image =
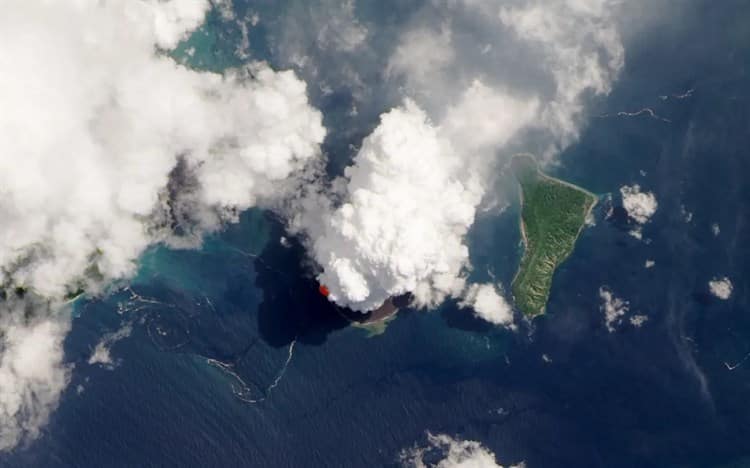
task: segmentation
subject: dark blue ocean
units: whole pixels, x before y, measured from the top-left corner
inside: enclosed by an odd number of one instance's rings
[[[628,37],[626,68],[609,97],[592,103],[587,128],[548,172],[604,196],[595,213],[596,225],[585,229],[572,256],[556,273],[547,316],[521,325],[516,332],[491,327],[450,302],[435,311],[403,310],[381,334],[350,326],[323,299],[304,265],[304,252],[294,238],[282,246],[283,226],[272,214],[255,210],[244,213],[239,223],[210,238],[199,252],[155,248],[144,255],[139,276],[106,299],[77,303],[77,316],[65,345],[67,360],[75,365],[72,382],[39,440],[0,457],[3,466],[393,466],[401,450],[425,442],[427,430],[479,441],[506,463],[525,461],[528,467],[691,467],[750,466],[750,359],[743,361],[750,351],[750,282],[750,3],[737,1],[713,2],[671,2],[677,19],[664,18],[641,37]],[[510,283],[519,260],[518,200],[509,184],[510,207],[480,214],[470,236],[475,280]],[[660,207],[643,232],[645,242],[633,238],[619,206],[618,187],[635,183],[656,194]],[[229,51],[239,31],[222,28],[216,13],[192,44],[213,61],[197,65],[217,68],[238,63]],[[625,322],[611,334],[605,326],[598,291],[603,284],[630,303],[630,313],[649,316],[640,329]],[[356,131],[337,132],[326,141],[333,174],[352,156],[344,150],[376,123],[376,115],[362,115]],[[114,370],[86,363],[101,335],[118,329],[132,323],[133,334],[111,345]],[[312,88],[311,95],[332,129],[352,99],[343,94],[324,95]],[[283,66],[262,26],[250,34],[254,55]],[[708,294],[707,282],[715,276],[729,276],[735,285],[731,299],[724,302]],[[650,107],[656,115],[620,116]],[[274,2],[260,2],[268,17]],[[714,222],[721,226],[718,237],[711,232]],[[644,269],[645,260],[655,260],[654,268]]]

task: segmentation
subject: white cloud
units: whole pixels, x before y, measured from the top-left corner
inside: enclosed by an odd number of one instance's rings
[[[238,211],[277,200],[293,185],[290,179],[319,155],[318,146],[325,134],[319,113],[308,104],[305,85],[290,72],[275,72],[262,62],[221,75],[187,69],[163,53],[199,26],[211,4],[206,0],[131,0],[56,2],[37,0],[7,0],[0,16],[0,40],[4,44],[0,65],[0,197],[0,283],[5,287],[24,286],[28,297],[43,297],[55,304],[80,287],[95,295],[113,280],[133,275],[138,257],[149,245],[159,242],[180,243],[172,227],[193,240],[235,218]],[[7,448],[25,435],[34,436],[67,381],[62,366],[61,342],[66,330],[51,313],[43,318],[13,316],[3,317],[6,345],[0,352],[1,365],[15,380],[0,387],[0,411],[5,413],[1,446]],[[45,372],[29,376],[8,371],[27,361],[19,350],[33,352]],[[42,341],[39,349],[27,343]]]
[[[438,32],[431,27],[419,27],[405,32],[399,44],[390,59],[387,68],[387,73],[393,75],[405,75],[414,89],[429,88],[429,81],[434,79],[436,75],[440,74],[452,63],[455,58],[452,42],[452,31],[448,23],[444,23]]]
[[[353,0],[345,0],[341,2],[336,2],[335,7],[329,9],[328,21],[322,24],[318,31],[317,36],[318,46],[322,49],[334,48],[338,50],[350,52],[359,48],[367,38],[368,34],[367,28],[358,21],[354,13],[355,7]]]
[[[136,259],[147,245],[164,237],[160,222],[169,209],[165,202],[168,197],[187,204],[201,228],[210,228],[234,209],[244,209],[276,194],[280,183],[315,155],[324,134],[318,113],[308,106],[304,84],[288,72],[277,74],[261,63],[253,67],[254,81],[244,72],[230,72],[226,76],[192,71],[155,52],[154,45],[169,46],[185,35],[187,26],[195,26],[200,2],[97,2],[92,0],[69,4],[13,0],[0,19],[5,60],[0,61],[0,99],[4,104],[0,127],[6,135],[0,157],[0,184],[3,188],[0,210],[5,221],[0,232],[0,259],[5,283],[22,284],[46,296],[62,296],[73,281],[89,281],[92,277],[117,278],[133,274]],[[172,193],[183,189],[175,184],[168,187],[170,172],[176,167],[178,155],[183,157],[193,187],[189,196]]]
[[[430,467],[439,468],[503,468],[496,459],[495,455],[488,449],[478,442],[462,440],[443,434],[434,434],[428,433],[428,445],[424,447],[415,447],[401,452],[400,459],[403,467],[424,468]],[[523,468],[525,464],[521,463],[507,468]],[[435,464],[424,460],[429,453],[429,460],[436,460]]]
[[[646,260],[644,266],[647,269],[651,268],[655,266],[655,261],[653,260]]]
[[[582,96],[587,92],[607,94],[624,64],[624,50],[613,20],[617,3],[613,1],[549,0],[532,0],[511,6],[504,0],[435,0],[401,35],[397,46],[389,61],[388,70],[391,75],[405,77],[407,94],[437,117],[455,103],[459,94],[476,80],[485,81],[485,85],[495,92],[531,103],[538,99],[540,105],[533,117],[535,126],[546,130],[552,138],[544,156],[550,156],[566,146],[578,136],[583,108]],[[478,117],[489,111],[503,112],[504,106],[493,106],[488,102],[472,122],[479,125],[485,120]],[[525,115],[519,113],[518,117],[523,123]],[[496,126],[502,133],[504,126]]]
[[[642,225],[648,222],[654,214],[659,206],[655,196],[652,192],[642,192],[641,188],[637,183],[632,186],[622,186],[620,190],[623,206],[629,217],[635,221],[638,225],[631,230],[629,234],[638,239],[642,239]]]
[[[628,215],[639,224],[644,224],[649,221],[656,211],[658,207],[658,203],[655,196],[652,192],[641,192],[640,185],[636,184],[632,186],[624,186],[619,189],[622,197],[623,205]]]
[[[715,278],[708,282],[710,292],[716,297],[723,300],[727,300],[731,297],[733,290],[733,285],[729,278],[724,277],[722,278]]]
[[[539,101],[536,97],[522,99],[512,96],[506,91],[490,88],[479,80],[474,80],[460,97],[457,104],[449,107],[440,127],[441,132],[450,140],[459,144],[464,157],[486,157],[486,151],[505,145],[521,129],[531,124],[538,115]]]
[[[370,31],[369,24],[359,20],[357,10],[361,8],[355,0],[317,0],[313,2],[305,1],[295,1],[282,4],[272,3],[259,7],[264,10],[269,7],[279,13],[267,13],[263,20],[270,48],[276,62],[296,68],[313,88],[319,89],[323,95],[351,93],[358,106],[367,97],[371,97],[379,86],[371,81],[365,83],[373,71],[383,74],[385,62],[373,60],[374,49],[379,49],[381,44],[376,38],[378,30]]]
[[[174,0],[165,2],[160,0],[145,0],[143,7],[136,2],[125,3],[117,2],[112,7],[111,13],[118,14],[133,15],[145,19],[151,19],[156,39],[156,44],[165,49],[173,49],[188,32],[193,30],[203,22],[204,17],[210,6],[209,2],[205,0]],[[84,8],[91,6],[94,2],[89,0],[83,2]],[[152,29],[147,24],[146,29]]]
[[[622,317],[629,311],[629,302],[615,296],[611,290],[605,286],[599,288],[599,296],[602,301],[600,309],[605,315],[605,324],[609,333],[614,332],[617,325],[622,321]]]
[[[718,237],[718,236],[720,233],[720,227],[718,223],[713,223],[711,226],[711,230],[714,237]]]
[[[633,228],[629,231],[630,235],[639,240],[642,240],[643,238],[642,230],[642,226],[637,226]]]
[[[630,317],[629,321],[631,325],[637,328],[639,328],[649,320],[649,317],[646,315],[638,314],[631,317]]]
[[[692,221],[693,217],[693,213],[687,209],[687,207],[683,204],[682,203],[680,207],[681,215],[686,223],[690,223]]]
[[[112,359],[110,351],[112,345],[121,340],[129,336],[132,332],[132,324],[127,323],[119,329],[111,333],[105,334],[96,345],[88,361],[89,365],[98,364],[108,369],[114,369],[117,363]]]
[[[545,51],[543,57],[555,80],[556,95],[544,110],[542,117],[546,125],[558,138],[553,151],[565,146],[578,136],[579,120],[583,107],[580,97],[587,90],[600,94],[608,93],[614,80],[624,65],[624,50],[612,18],[612,12],[617,2],[610,0],[538,0],[526,2],[522,8],[501,6],[499,16],[503,24],[514,29],[520,37],[537,44]]]
[[[473,284],[468,287],[460,304],[463,307],[472,307],[477,316],[493,324],[513,327],[513,312],[511,307],[494,285],[489,284]]]
[[[411,292],[419,305],[434,304],[443,300],[446,295],[458,295],[465,286],[460,274],[468,259],[468,250],[462,240],[472,222],[481,196],[478,188],[469,180],[463,181],[457,177],[463,168],[461,159],[427,119],[423,111],[410,101],[384,115],[378,128],[365,139],[353,166],[347,167],[343,198],[346,202],[323,217],[316,211],[300,221],[314,240],[312,247],[315,258],[325,269],[317,278],[331,290],[330,300],[354,310],[366,311],[379,307],[387,298]]]
[[[412,292],[418,306],[427,306],[461,294],[470,265],[464,237],[474,220],[477,207],[493,182],[498,152],[510,157],[510,148],[528,129],[544,133],[553,150],[561,148],[577,136],[585,93],[606,93],[622,65],[622,48],[614,28],[608,1],[597,7],[572,0],[535,2],[524,8],[503,9],[504,2],[429,2],[400,35],[388,63],[389,78],[404,85],[405,103],[382,115],[380,124],[365,140],[343,178],[333,182],[334,194],[307,188],[315,195],[302,198],[291,229],[306,232],[312,256],[322,269],[317,278],[331,290],[330,300],[362,312],[379,306],[391,296]],[[520,72],[533,69],[534,79],[525,79]],[[465,20],[477,28],[460,28],[456,25]],[[504,46],[486,49],[488,39]],[[434,21],[452,16],[451,21]]]
[[[47,421],[50,414],[57,406],[60,395],[69,382],[71,368],[63,362],[62,344],[70,325],[70,318],[67,312],[51,311],[48,305],[42,302],[22,301],[12,298],[0,302],[0,329],[2,333],[0,340],[0,450],[9,450],[22,440],[38,438],[41,428]]]

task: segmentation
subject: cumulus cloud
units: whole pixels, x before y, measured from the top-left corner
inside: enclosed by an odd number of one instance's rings
[[[623,316],[629,311],[629,302],[615,296],[611,290],[606,286],[599,287],[599,296],[602,302],[599,309],[604,313],[605,324],[607,329],[610,333],[615,331],[617,325],[621,323]]]
[[[58,404],[59,397],[69,382],[71,367],[63,362],[64,358],[62,344],[70,326],[70,317],[66,311],[54,310],[45,302],[31,299],[21,300],[15,297],[9,297],[0,303],[0,329],[2,333],[0,340],[0,450],[8,450],[24,439],[32,439],[38,437],[40,430]]]
[[[291,230],[305,233],[313,258],[321,268],[317,279],[329,287],[331,301],[363,312],[379,306],[390,296],[411,293],[420,307],[434,304],[449,296],[459,297],[464,289],[466,273],[470,268],[464,237],[473,223],[477,207],[492,184],[499,153],[509,157],[515,149],[529,149],[529,144],[549,156],[568,144],[579,134],[585,94],[606,94],[622,65],[623,50],[614,26],[612,1],[535,1],[508,7],[506,2],[442,1],[429,2],[410,20],[398,38],[388,62],[388,79],[403,91],[404,103],[381,115],[380,123],[364,141],[343,177],[333,181],[331,194],[318,189],[300,202]],[[523,139],[531,131],[536,138]]]
[[[619,189],[622,197],[623,205],[628,215],[639,224],[644,224],[649,221],[655,212],[658,206],[656,198],[652,192],[641,192],[640,185],[636,184],[632,186],[624,186]]]
[[[400,460],[403,467],[424,468],[430,467],[439,468],[503,468],[496,459],[495,455],[488,449],[478,442],[458,439],[445,434],[434,434],[428,433],[428,445],[423,447],[414,447],[401,453]],[[523,468],[525,463],[507,466],[509,468]],[[427,461],[427,459],[436,461]]]
[[[459,304],[463,307],[469,307],[473,308],[477,316],[491,323],[504,326],[513,327],[513,312],[511,307],[493,284],[472,284],[467,288],[464,298]]]
[[[133,275],[139,255],[151,244],[195,245],[203,233],[235,219],[239,211],[258,204],[269,204],[286,195],[295,175],[319,155],[318,146],[325,134],[319,113],[308,104],[305,85],[291,72],[275,72],[262,62],[220,74],[195,71],[175,62],[166,52],[201,24],[211,4],[206,0],[134,0],[55,2],[36,0],[10,0],[4,4],[0,22],[3,55],[0,59],[0,136],[0,216],[0,281],[5,289],[23,288],[28,298],[42,298],[54,305],[82,288],[94,295],[112,281]],[[8,447],[25,435],[34,435],[65,383],[60,344],[67,328],[50,315],[43,319],[15,316],[13,307],[0,325],[5,333],[0,359],[7,370],[0,391],[0,412],[6,414],[2,447]],[[40,372],[28,376],[19,370],[27,363],[26,352],[40,359]],[[30,343],[41,341],[40,351]]]
[[[655,196],[652,192],[642,192],[641,188],[637,183],[632,186],[622,186],[620,190],[623,206],[629,217],[637,223],[636,227],[630,231],[630,234],[638,239],[642,239],[642,225],[648,222],[655,213],[658,207],[658,203]]]
[[[171,46],[197,24],[195,16],[206,9],[206,2],[96,2],[92,0],[71,4],[13,1],[2,18],[6,59],[1,63],[2,127],[7,136],[0,160],[0,184],[3,188],[0,210],[6,220],[0,235],[0,258],[4,282],[32,288],[44,296],[63,296],[74,282],[92,283],[91,278],[117,278],[132,274],[137,256],[149,244],[165,235],[160,229],[180,210],[191,210],[196,223],[205,228],[276,193],[276,186],[314,155],[324,134],[318,113],[308,106],[304,85],[290,73],[276,73],[263,64],[221,75],[193,71],[154,51],[154,46]],[[184,178],[194,183],[188,198],[173,176],[179,157],[184,163]]]
[[[649,317],[646,315],[638,314],[631,317],[630,317],[629,321],[631,325],[637,328],[639,328],[649,320]]]
[[[680,213],[684,221],[684,222],[688,223],[692,222],[693,216],[693,212],[688,209],[684,204],[680,204]]]
[[[312,252],[324,269],[318,279],[331,290],[330,299],[353,310],[366,311],[378,307],[390,297],[413,292],[418,305],[429,305],[442,301],[446,295],[459,295],[465,284],[459,273],[468,261],[468,250],[462,240],[474,218],[475,208],[481,197],[479,189],[470,179],[463,182],[455,176],[464,168],[461,159],[426,116],[414,103],[408,102],[384,115],[378,128],[365,139],[353,165],[346,169],[344,195],[346,201],[322,218],[315,212],[300,221],[312,236]]]
[[[127,323],[119,329],[113,332],[105,334],[96,345],[88,361],[90,365],[98,364],[110,370],[116,366],[117,362],[112,359],[110,351],[112,345],[121,340],[130,336],[132,332],[132,324]]]
[[[727,300],[731,297],[733,290],[733,285],[731,281],[728,277],[723,277],[721,278],[715,278],[711,280],[708,284],[710,292],[716,297],[723,300]]]

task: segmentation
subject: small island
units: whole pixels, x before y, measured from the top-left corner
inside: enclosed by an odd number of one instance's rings
[[[414,297],[410,294],[404,294],[388,298],[379,308],[364,313],[351,310],[347,308],[337,307],[338,312],[349,321],[355,324],[364,325],[368,325],[385,322],[392,318],[401,309],[409,306]]]
[[[587,217],[597,201],[596,195],[576,186],[543,174],[533,156],[526,154],[513,156],[512,169],[520,184],[521,200],[521,218],[520,223],[524,249],[519,269],[512,283],[512,292],[516,306],[527,316],[532,317],[544,313],[555,270],[572,252],[576,241],[586,222]]]

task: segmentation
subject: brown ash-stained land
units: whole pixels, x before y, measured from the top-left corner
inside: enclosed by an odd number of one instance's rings
[[[405,294],[387,299],[379,308],[366,313],[356,312],[346,308],[337,308],[340,314],[352,323],[367,325],[386,321],[396,314],[401,309],[409,306],[413,297],[409,294]]]

